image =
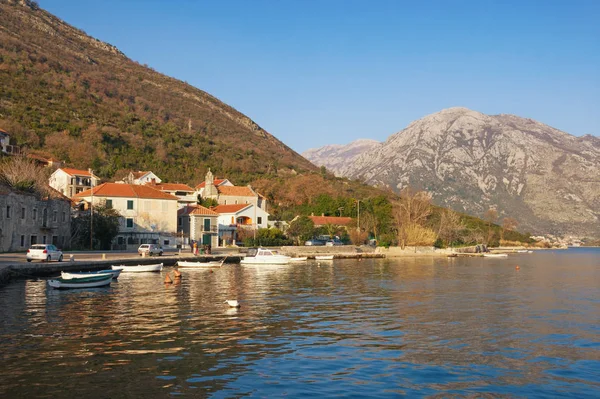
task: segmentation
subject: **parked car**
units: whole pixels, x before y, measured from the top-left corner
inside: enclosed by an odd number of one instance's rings
[[[50,244],[34,244],[29,248],[27,252],[26,257],[27,262],[34,260],[48,261],[55,260],[62,262],[63,258],[63,252],[54,245]]]
[[[161,256],[163,253],[163,248],[156,244],[143,244],[139,246],[138,251],[138,253],[141,257],[144,253],[145,254],[150,256],[155,255]]]
[[[344,245],[343,242],[337,239],[335,239],[327,241],[325,245],[328,246],[333,246]]]
[[[321,246],[325,245],[325,241],[314,238],[305,242],[305,246]]]

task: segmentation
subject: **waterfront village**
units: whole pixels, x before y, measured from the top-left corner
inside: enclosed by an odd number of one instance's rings
[[[199,246],[215,248],[235,245],[258,229],[276,227],[285,232],[287,222],[269,220],[267,199],[250,186],[237,186],[226,178],[216,178],[209,169],[203,181],[192,187],[186,184],[164,182],[153,171],[133,171],[113,181],[105,182],[90,169],[84,170],[63,166],[61,162],[30,153],[27,157],[40,166],[53,169],[47,182],[52,194],[42,199],[0,186],[0,252],[23,252],[33,244],[52,244],[65,249],[71,248],[72,220],[95,208],[113,209],[119,216],[119,231],[110,244],[111,250],[135,250],[142,244],[156,244],[166,249],[186,248],[197,242]],[[351,217],[310,215],[315,227],[334,225],[343,229],[354,223]],[[582,244],[577,239],[541,236],[532,238],[555,247]],[[20,155],[20,147],[9,145],[9,134],[0,128],[0,143],[3,156]],[[200,200],[208,201],[208,206],[199,205]]]
[[[219,247],[235,245],[242,233],[275,226],[285,228],[286,224],[269,220],[267,199],[250,186],[237,186],[226,178],[216,178],[209,169],[203,181],[192,187],[186,184],[164,182],[153,171],[132,171],[118,180],[104,183],[91,169],[83,170],[62,166],[60,162],[38,156],[28,156],[42,166],[54,169],[47,183],[53,190],[53,195],[43,199],[6,189],[0,190],[0,228],[1,234],[0,251],[5,252],[23,251],[35,244],[53,244],[62,248],[69,248],[71,244],[71,219],[89,211],[91,207],[113,208],[119,215],[119,230],[111,245],[112,250],[127,250],[136,249],[142,244],[157,244],[165,248],[184,248],[195,242],[203,246]],[[329,223],[341,226],[347,225],[352,219],[348,217],[337,217],[311,216],[316,226]],[[3,154],[18,154],[18,148],[8,145],[8,132],[0,131]],[[207,207],[198,204],[199,198],[209,201],[212,205]]]

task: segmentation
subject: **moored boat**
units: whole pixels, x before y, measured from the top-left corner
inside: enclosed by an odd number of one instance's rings
[[[332,260],[334,259],[334,255],[316,255],[315,258],[317,260]]]
[[[93,271],[87,272],[67,272],[61,271],[61,278],[66,279],[78,279],[99,276],[111,275],[113,279],[117,279],[121,272],[121,270],[115,270],[110,269],[110,270]]]
[[[120,270],[125,273],[136,272],[160,272],[163,267],[163,263],[158,264],[142,265],[131,266],[125,265],[112,266],[112,270]]]
[[[224,259],[220,261],[199,262],[191,261],[179,261],[177,262],[177,266],[181,268],[207,268],[220,267],[224,264]]]
[[[107,274],[107,275],[96,276],[83,278],[67,279],[59,278],[48,280],[48,285],[56,289],[69,289],[88,288],[92,288],[105,286],[110,285],[112,279],[112,275]]]
[[[307,261],[308,258],[306,257],[292,257],[291,259],[290,257],[290,262],[295,263],[299,263]]]
[[[289,264],[291,258],[288,256],[277,254],[270,250],[265,248],[250,248],[248,253],[240,262],[241,264],[248,265],[262,265],[260,264],[276,265]]]
[[[484,253],[483,255],[484,257],[488,257],[501,258],[508,257],[508,255],[503,253]]]

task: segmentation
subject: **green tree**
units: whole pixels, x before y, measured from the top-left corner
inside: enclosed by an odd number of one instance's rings
[[[118,235],[119,229],[119,214],[115,209],[97,206],[93,208],[93,226],[90,219],[90,213],[83,215],[72,220],[72,243],[73,247],[81,249],[86,249],[90,247],[90,229],[92,229],[93,238],[92,236],[93,249],[101,249],[110,250],[113,239]]]
[[[298,244],[311,238],[314,234],[315,227],[313,221],[307,216],[301,216],[290,223],[290,226],[287,232],[289,236],[295,239]]]

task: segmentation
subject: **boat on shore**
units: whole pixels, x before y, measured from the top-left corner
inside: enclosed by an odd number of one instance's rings
[[[178,261],[176,265],[180,268],[208,268],[221,267],[224,263],[225,259],[224,259],[220,261],[198,262],[194,261]]]
[[[105,270],[85,272],[67,272],[61,271],[61,278],[66,279],[78,279],[99,276],[111,275],[113,279],[117,279],[122,271],[120,270],[115,270],[109,269],[111,270]]]
[[[306,257],[292,257],[291,259],[290,257],[290,262],[293,263],[299,263],[307,261],[309,259]]]
[[[110,285],[112,279],[112,275],[105,275],[82,278],[65,279],[61,277],[59,278],[48,280],[48,285],[53,288],[58,289],[71,289],[92,288],[101,287]]]
[[[159,263],[161,264],[139,265],[134,266],[122,265],[112,266],[112,270],[120,270],[125,273],[136,272],[160,272],[163,267],[163,263]]]
[[[503,253],[484,253],[483,256],[486,257],[499,258],[503,258],[508,257],[508,255]]]
[[[246,256],[240,261],[241,264],[246,265],[259,265],[263,264],[272,265],[278,265],[289,264],[291,258],[288,256],[277,254],[270,250],[265,248],[250,248]]]
[[[316,255],[315,258],[315,260],[332,260],[334,259],[334,255]]]

